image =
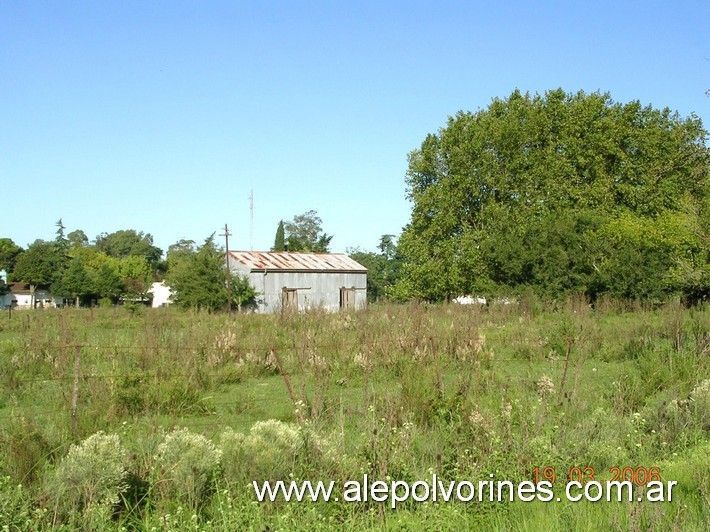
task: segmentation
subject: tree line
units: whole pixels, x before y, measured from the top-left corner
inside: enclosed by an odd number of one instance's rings
[[[32,294],[38,287],[49,288],[54,296],[70,299],[78,306],[81,301],[92,298],[115,302],[121,298],[137,300],[145,296],[153,279],[160,275],[162,251],[154,245],[152,235],[132,230],[121,230],[110,234],[101,233],[92,243],[81,229],[66,234],[66,228],[61,219],[57,223],[55,240],[37,240],[24,249],[8,238],[0,238],[0,268],[7,272],[9,280],[29,284]]]
[[[455,114],[436,134],[429,134],[408,157],[405,192],[412,205],[411,218],[400,235],[383,235],[375,252],[349,248],[348,253],[368,269],[368,297],[378,299],[442,301],[459,295],[512,296],[530,291],[550,300],[579,292],[593,300],[603,295],[657,301],[677,295],[692,303],[710,298],[710,156],[706,132],[698,116],[681,117],[677,112],[642,105],[637,101],[617,103],[607,93],[568,93],[558,89],[533,95],[515,90],[508,98],[495,98],[486,109]],[[55,241],[37,241],[24,250],[8,239],[0,239],[0,267],[9,272],[12,280],[51,287],[53,292],[78,302],[91,297],[110,302],[144,296],[151,281],[166,279],[175,291],[175,301],[181,306],[217,309],[226,303],[224,255],[211,236],[200,245],[184,239],[169,247],[165,261],[150,234],[129,230],[99,235],[92,243],[80,229],[67,234],[60,219]],[[328,252],[333,236],[323,231],[321,219],[313,209],[277,225],[272,251]],[[240,305],[256,296],[244,279],[232,278],[233,305]]]
[[[56,224],[56,237],[52,240],[37,239],[25,249],[8,238],[0,238],[0,270],[6,270],[8,281],[28,284],[33,295],[39,287],[49,289],[53,296],[66,299],[76,306],[97,303],[109,305],[121,302],[136,303],[147,302],[151,297],[149,292],[154,282],[165,281],[171,288],[173,302],[182,307],[215,310],[240,307],[253,301],[258,295],[245,277],[227,271],[224,250],[216,243],[214,233],[199,244],[192,240],[183,239],[169,246],[164,260],[162,250],[155,245],[152,234],[130,229],[100,234],[92,242],[82,230],[67,231],[61,218]],[[283,250],[327,252],[332,235],[326,235],[321,229],[322,221],[314,210],[294,217],[292,221],[278,224],[284,236]],[[8,291],[7,285],[0,280],[0,296]],[[231,300],[228,305],[227,279],[229,275]],[[289,233],[283,233],[285,225]]]

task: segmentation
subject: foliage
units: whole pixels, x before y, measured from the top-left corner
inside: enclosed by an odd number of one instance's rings
[[[0,433],[0,477],[7,475],[14,483],[32,487],[41,476],[43,462],[52,455],[52,446],[39,426],[32,420],[21,417],[7,421]]]
[[[275,236],[274,244],[271,251],[275,251],[279,252],[281,251],[285,251],[286,242],[285,239],[285,229],[283,220],[281,220],[278,225],[277,230]]]
[[[109,234],[103,233],[96,237],[95,244],[97,250],[101,251],[114,258],[123,259],[130,256],[141,257],[147,260],[151,267],[156,267],[162,255],[162,250],[153,245],[153,238],[151,234],[146,234],[133,230],[120,230]]]
[[[117,270],[117,265],[112,261],[108,261],[101,264],[95,272],[95,285],[97,293],[101,298],[107,298],[115,302],[123,291],[123,284],[120,276]]]
[[[37,240],[21,253],[17,256],[13,272],[13,280],[30,284],[36,286],[44,286],[48,287],[62,272],[66,263],[66,258],[61,247],[55,242],[49,242],[41,240]]]
[[[593,310],[582,296],[556,303],[540,301],[532,293],[527,300],[485,306],[372,304],[363,312],[343,314],[305,313],[287,316],[145,309],[138,317],[121,308],[34,313],[29,319],[0,320],[0,440],[0,523],[19,530],[176,530],[442,528],[517,530],[615,529],[704,530],[707,524],[710,381],[710,341],[707,304],[688,309],[675,300],[658,306],[599,298]],[[534,469],[554,468],[559,482],[554,491],[563,497],[564,481],[573,466],[594,468],[600,482],[611,478],[611,467],[658,468],[664,481],[678,481],[671,502],[622,504],[548,503],[402,503],[393,510],[387,502],[344,503],[339,488],[348,479],[430,481],[433,472],[443,481],[532,480]],[[250,480],[260,477],[281,480],[334,480],[340,501],[293,504],[256,502]],[[76,433],[80,439],[99,430],[119,434],[121,453],[71,452],[57,464],[55,457],[74,442],[67,413],[73,388],[72,365],[75,350],[66,350],[65,337],[82,343]],[[118,505],[94,503],[107,476],[122,479]],[[276,354],[282,371],[273,372]]]
[[[66,252],[69,245],[69,243],[65,235],[65,230],[66,228],[63,223],[63,221],[61,218],[54,224],[57,228],[56,233],[55,242],[62,252]]]
[[[275,420],[257,421],[251,428],[248,435],[244,436],[231,430],[225,431],[221,436],[220,443],[225,455],[225,472],[229,480],[243,483],[255,480],[259,481],[284,479],[293,473],[297,460],[304,450],[304,440],[300,428],[294,425]]]
[[[83,230],[78,229],[68,233],[67,238],[68,243],[70,248],[74,248],[83,247],[89,245],[89,240],[87,236]]]
[[[288,246],[288,250],[294,252],[320,252],[325,253],[329,251],[329,245],[334,235],[328,235],[322,231],[322,220],[314,210],[310,210],[303,214],[294,216],[293,220],[284,224],[284,228],[286,236],[286,242]]]
[[[227,292],[226,287],[227,273],[223,252],[216,247],[213,234],[205,240],[204,244],[195,250],[183,245],[173,250],[168,259],[169,267],[167,279],[173,291],[173,300],[179,307],[214,311],[225,307],[227,302]],[[256,292],[251,286],[246,278],[233,274],[230,278],[230,289],[232,300],[232,306],[240,306],[253,301],[256,296]]]
[[[177,242],[169,246],[166,259],[167,266],[168,270],[176,268],[180,262],[186,258],[188,258],[197,251],[196,243],[192,240],[182,239]]]
[[[249,278],[245,275],[230,273],[230,277],[231,307],[234,308],[240,309],[254,305],[256,299],[259,294],[256,290],[250,283]]]
[[[368,269],[367,282],[367,293],[369,301],[375,301],[384,297],[399,278],[402,265],[402,258],[398,250],[394,235],[382,235],[378,248],[380,253],[366,252],[355,249],[348,252],[349,256]]]
[[[77,512],[80,514],[97,509],[102,509],[110,515],[113,509],[119,502],[121,493],[126,489],[126,452],[116,434],[106,434],[99,432],[89,437],[77,445],[72,445],[66,457],[61,460],[46,488],[47,494],[55,511],[60,514]]]
[[[185,428],[174,430],[166,435],[164,441],[158,446],[155,461],[157,477],[155,483],[158,492],[162,498],[183,500],[187,502],[193,507],[197,507],[202,503],[208,492],[212,481],[218,473],[221,460],[222,452],[210,441],[202,435],[193,433]]]
[[[122,296],[132,299],[143,299],[149,289],[162,252],[152,244],[152,236],[131,229],[98,236],[95,245],[90,244],[83,230],[75,230],[65,236],[65,227],[61,219],[57,223],[56,237],[54,241],[37,240],[24,251],[14,248],[11,239],[4,243],[3,250],[6,263],[13,266],[11,278],[31,285],[50,288],[56,296],[72,298],[79,304],[80,300],[92,296],[116,302]]]
[[[135,255],[127,255],[118,261],[118,272],[123,284],[123,293],[129,297],[136,299],[145,297],[146,294],[150,287],[152,279],[152,268],[150,262],[146,257]]]
[[[23,248],[17,245],[9,238],[0,238],[0,270],[5,270],[7,273],[11,273],[14,269],[14,265],[17,257],[23,250]]]
[[[96,292],[95,280],[87,269],[82,259],[76,258],[70,260],[67,267],[56,279],[51,287],[52,293],[56,296],[73,298],[76,302],[76,306],[79,306],[80,297],[92,294]]]
[[[413,203],[412,216],[400,239],[400,249],[406,260],[402,277],[394,292],[401,296],[438,300],[465,293],[504,294],[527,287],[552,297],[581,290],[594,297],[602,293],[657,300],[678,291],[696,299],[709,295],[708,275],[709,152],[705,144],[706,132],[697,116],[682,119],[674,112],[641,106],[637,101],[619,105],[606,94],[567,94],[558,89],[541,96],[514,92],[506,100],[494,99],[489,108],[472,113],[459,111],[436,135],[427,135],[420,148],[410,153],[407,177],[408,196]],[[636,229],[644,235],[627,240]]]

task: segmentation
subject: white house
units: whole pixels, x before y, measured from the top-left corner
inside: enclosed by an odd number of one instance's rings
[[[29,284],[14,282],[16,283],[8,283],[9,293],[2,297],[3,309],[10,305],[14,308],[57,308],[63,306],[64,299],[52,296],[47,288],[36,287],[34,297]]]
[[[11,305],[12,300],[10,294],[0,295],[0,310],[4,309]],[[0,270],[0,286],[7,283],[7,275],[5,270]]]
[[[171,298],[172,294],[172,290],[169,286],[165,285],[164,281],[162,282],[156,282],[152,283],[151,288],[147,291],[153,294],[152,304],[152,308],[157,308],[165,306],[169,306],[172,302]]]
[[[332,312],[342,309],[363,309],[367,303],[366,295],[367,269],[345,254],[280,252],[231,251],[229,255],[230,271],[247,276],[251,285],[258,293],[256,304],[256,311],[262,313],[271,313],[286,309],[298,310],[321,309]]]

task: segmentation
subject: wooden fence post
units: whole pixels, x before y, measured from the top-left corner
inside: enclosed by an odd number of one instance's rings
[[[564,398],[564,390],[566,382],[568,366],[570,358],[571,351],[573,343],[573,338],[568,336],[567,342],[567,346],[562,378],[561,380],[559,392],[559,400],[558,404],[561,406],[563,402]]]
[[[77,421],[77,409],[79,386],[80,366],[81,346],[78,344],[75,348],[74,375],[73,376],[73,385],[71,403],[71,429],[72,435],[76,435]]]

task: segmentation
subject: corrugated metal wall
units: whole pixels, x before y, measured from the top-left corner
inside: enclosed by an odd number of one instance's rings
[[[320,308],[332,312],[338,311],[340,307],[340,288],[355,288],[355,307],[359,309],[366,307],[366,273],[312,272],[272,272],[267,273],[259,272],[249,274],[250,282],[260,294],[257,299],[258,303],[257,312],[268,313],[281,311],[283,288],[296,289],[298,306],[299,310],[316,309]]]

